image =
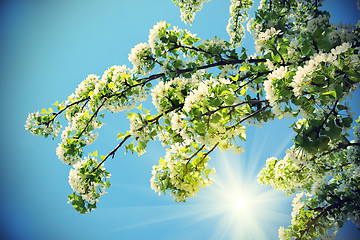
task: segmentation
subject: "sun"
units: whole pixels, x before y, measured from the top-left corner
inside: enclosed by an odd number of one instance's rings
[[[240,197],[236,199],[233,203],[234,204],[234,208],[238,211],[244,212],[245,209],[246,211],[246,207],[250,205],[250,203],[248,199],[244,197]]]
[[[227,154],[221,153],[221,166],[217,167],[216,182],[200,197],[203,203],[204,213],[207,212],[210,217],[216,216],[218,220],[217,228],[213,239],[276,239],[279,226],[279,222],[283,222],[287,215],[280,211],[284,208],[284,204],[289,204],[282,193],[261,185],[257,182],[256,177],[251,171],[246,171],[247,168],[241,164],[240,159],[236,159],[238,162],[228,159]],[[269,229],[272,229],[273,233],[269,234]]]
[[[195,198],[191,198],[185,204],[177,204],[128,208],[122,208],[121,211],[129,211],[132,215],[137,214],[142,216],[142,220],[132,224],[128,222],[113,231],[121,231],[131,229],[138,229],[149,225],[156,226],[161,226],[165,223],[170,225],[172,221],[176,223],[176,229],[180,226],[182,230],[179,234],[177,239],[198,239],[217,240],[221,239],[232,240],[269,240],[278,238],[278,229],[281,225],[287,227],[290,223],[291,202],[292,198],[286,196],[281,192],[259,184],[257,181],[258,168],[252,168],[252,164],[257,164],[256,161],[249,163],[236,155],[218,152],[214,157],[219,164],[214,166],[216,169],[216,179],[212,186],[202,189]],[[205,231],[199,231],[199,238],[195,238],[194,231],[198,227],[204,227]],[[191,233],[192,238],[188,238]],[[178,225],[179,221],[183,224]]]

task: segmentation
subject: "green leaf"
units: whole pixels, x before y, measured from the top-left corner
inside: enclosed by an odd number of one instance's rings
[[[195,128],[197,132],[201,135],[204,135],[206,132],[206,124],[202,122],[199,122],[196,126],[195,124]]]
[[[340,221],[338,223],[338,227],[341,228],[343,227],[344,222]]]
[[[220,99],[218,98],[210,98],[209,102],[210,106],[214,107],[218,107],[221,103]]]
[[[92,156],[97,157],[97,150],[91,154],[94,155]]]
[[[337,107],[340,111],[346,109],[347,107],[343,105],[339,105],[341,104],[337,105]]]
[[[169,42],[170,41],[174,43],[176,43],[178,39],[177,36],[173,35],[172,34],[169,38]]]
[[[216,113],[212,115],[211,120],[212,123],[216,123],[220,121],[221,120],[221,116],[218,114]]]
[[[287,54],[287,46],[285,45],[281,45],[279,51],[279,53],[283,55],[286,54]]]
[[[211,171],[211,169],[206,169],[205,172],[206,178],[208,178]]]
[[[228,95],[227,96],[225,100],[225,103],[228,105],[232,105],[234,103],[235,99],[234,95],[230,94]]]
[[[343,125],[347,128],[349,128],[351,125],[353,121],[353,118],[351,117],[345,117],[347,118],[343,118],[342,121]]]
[[[320,37],[317,42],[317,45],[319,49],[324,49],[326,53],[327,52],[331,50],[331,48],[332,44],[329,39],[323,36],[320,36]]]
[[[348,73],[347,71],[347,76],[348,76],[350,80],[356,83],[360,82],[360,73],[353,70],[354,69],[349,69]]]
[[[273,60],[276,62],[281,62],[282,60],[281,61],[281,56],[277,54],[275,56],[274,54]]]
[[[337,91],[329,91],[322,94],[323,95],[330,95],[334,97],[335,99],[337,95],[336,92]]]
[[[239,75],[240,74],[238,74],[234,76],[230,76],[230,79],[233,81],[238,81]]]
[[[232,94],[232,92],[228,90],[223,90],[220,95],[221,96],[225,95],[226,94]]]
[[[246,71],[248,68],[246,64],[244,63],[240,68],[239,70],[242,71]]]

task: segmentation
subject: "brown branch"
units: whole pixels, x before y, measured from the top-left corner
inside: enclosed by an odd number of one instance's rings
[[[300,231],[300,238],[296,238],[296,239],[301,240],[304,234],[309,230],[311,226],[316,225],[316,223],[320,217],[325,216],[334,209],[342,207],[343,204],[345,203],[354,201],[354,199],[348,197],[343,199],[338,199],[338,202],[334,204],[332,204],[324,208],[320,208],[319,210],[321,210],[319,214],[313,218],[308,221],[305,228],[301,230]]]
[[[203,157],[200,162],[199,161],[196,165],[196,169],[197,168],[199,164],[203,162],[203,161],[210,153],[214,151],[219,144],[220,143],[216,143]]]
[[[318,156],[314,156],[305,162],[312,162],[316,164],[315,159],[323,157],[333,152],[340,150],[345,149],[349,146],[360,146],[360,143],[351,143],[351,142],[347,144],[340,144],[335,148],[331,149],[326,152],[323,153]],[[294,173],[298,173],[302,171],[305,167],[305,166],[306,165],[302,164],[301,168],[294,172]],[[324,170],[329,170],[329,171],[335,168],[345,166],[349,164],[344,164],[342,165],[335,166],[332,168],[326,169]]]
[[[251,104],[256,103],[269,102],[266,100],[251,100],[249,101],[245,101],[237,104],[226,106],[221,106],[217,109],[210,111],[207,112],[202,115],[203,116],[209,115],[209,116],[216,112],[226,108],[235,108],[241,105],[250,103]]]
[[[187,167],[192,158],[196,156],[198,153],[204,149],[205,145],[201,145],[203,146],[197,150],[193,155],[186,159],[187,161],[185,167],[186,170],[187,168]]]
[[[114,157],[114,156],[117,150],[125,143],[127,139],[131,137],[130,133],[129,135],[126,136],[113,150],[109,152],[106,156],[95,168],[91,170],[91,173],[94,173],[108,158],[108,157],[112,155],[113,159]],[[90,178],[88,176],[86,180],[87,182],[88,185],[90,182]],[[85,192],[86,194],[89,188],[89,185],[86,187]]]
[[[260,109],[249,115],[242,119],[238,122],[235,124],[231,126],[226,128],[226,130],[228,130],[235,127],[241,123],[254,116],[263,111],[267,108],[271,106],[270,105],[266,105],[264,106]]]
[[[109,152],[106,156],[92,171],[93,172],[97,170],[108,158],[109,156],[113,156],[111,157],[114,158],[114,156],[117,150],[132,136],[129,133],[113,150]]]
[[[347,144],[339,144],[338,147],[337,147],[326,152],[321,154],[318,156],[314,156],[308,161],[313,161],[317,158],[319,158],[338,150],[345,149],[349,146],[359,146],[360,144],[360,143],[351,143]]]
[[[53,115],[54,117],[48,122],[44,124],[47,126],[56,119],[56,117],[66,110],[67,109],[72,106],[78,104],[82,102],[87,101],[91,98],[89,97],[82,99],[72,103],[64,107],[63,109],[56,113],[53,113]]]
[[[75,139],[79,139],[86,130],[87,128],[90,124],[90,123],[98,113],[99,112],[101,108],[105,103],[108,99],[106,99],[108,98],[104,99],[100,106],[97,109],[92,115],[90,119],[87,123],[86,125],[80,133]]]

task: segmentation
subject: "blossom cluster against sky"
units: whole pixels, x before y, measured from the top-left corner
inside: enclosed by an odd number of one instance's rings
[[[152,144],[149,151],[140,158],[135,155],[124,155],[120,152],[105,166],[112,172],[111,185],[96,211],[87,215],[80,215],[67,203],[67,195],[73,193],[67,181],[70,168],[58,159],[55,152],[59,139],[54,141],[33,136],[24,130],[24,124],[28,113],[40,110],[59,100],[63,100],[74,91],[80,82],[89,74],[101,75],[109,66],[129,64],[128,56],[133,46],[148,39],[149,30],[159,21],[164,20],[173,25],[188,29],[203,39],[211,38],[216,35],[227,40],[226,26],[229,17],[228,4],[221,0],[214,0],[204,4],[203,10],[198,13],[192,28],[181,23],[179,9],[169,0],[149,1],[145,0],[131,1],[114,0],[98,1],[73,1],[15,0],[0,2],[0,52],[1,89],[2,115],[0,122],[2,136],[1,153],[3,193],[1,198],[0,235],[1,239],[97,239],[101,237],[105,239],[167,239],[234,239],[240,235],[249,240],[254,232],[261,232],[257,239],[276,239],[278,226],[290,224],[291,200],[280,193],[272,192],[267,188],[262,188],[262,199],[269,201],[259,206],[270,213],[269,217],[253,212],[242,214],[254,223],[248,226],[244,220],[228,213],[229,209],[213,203],[223,200],[214,196],[227,195],[225,189],[240,188],[236,183],[253,186],[257,174],[267,158],[273,156],[281,157],[285,149],[290,146],[291,132],[287,127],[287,120],[275,122],[258,129],[249,129],[247,133],[248,142],[244,147],[246,152],[240,156],[215,152],[211,158],[217,170],[218,182],[211,188],[205,189],[186,204],[176,204],[170,196],[160,197],[150,189],[151,167],[166,153],[159,143]],[[109,114],[95,146],[90,146],[89,151],[97,150],[105,154],[116,145],[116,128],[125,131],[129,123],[124,114]],[[331,1],[325,6],[332,15],[332,22],[355,23],[360,19],[355,0]],[[340,232],[336,239],[356,239],[354,226],[349,223]],[[359,95],[354,95],[353,108],[359,109]],[[250,36],[244,44],[252,48]],[[245,227],[252,226],[253,230],[241,231]]]

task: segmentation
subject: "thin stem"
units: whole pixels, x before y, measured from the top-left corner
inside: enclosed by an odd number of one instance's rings
[[[106,97],[101,104],[97,109],[92,115],[90,119],[87,123],[86,125],[80,133],[76,138],[77,139],[79,139],[86,130],[87,128],[90,124],[90,123],[98,113],[99,112],[101,108],[105,103],[108,99]]]
[[[201,164],[206,157],[212,152],[214,151],[219,144],[220,143],[216,143],[203,157],[200,162],[196,164],[196,169],[200,163]]]
[[[78,104],[82,102],[87,101],[91,98],[89,97],[82,99],[72,103],[64,107],[63,109],[56,113],[53,113],[53,117],[54,116],[50,121],[46,123],[47,126],[56,119],[56,117],[66,110],[70,107],[74,105]]]
[[[108,158],[109,156],[113,156],[111,157],[114,158],[114,156],[117,150],[132,136],[129,133],[113,150],[109,152],[106,156],[92,171],[93,172],[97,170]]]
[[[251,104],[258,103],[269,102],[266,100],[249,100],[251,101],[247,101],[241,102],[237,104],[226,106],[221,106],[217,109],[210,111],[207,112],[202,115],[204,116],[209,115],[209,116],[218,111],[223,110],[221,109],[231,108],[235,108],[241,105],[247,104]]]
[[[254,116],[263,111],[267,108],[271,106],[270,105],[266,105],[264,106],[260,109],[249,115],[242,119],[238,122],[235,124],[231,126],[226,128],[226,130],[228,130],[235,127],[248,119]]]
[[[335,203],[323,208],[318,209],[321,210],[319,214],[313,218],[310,219],[307,223],[305,228],[300,231],[300,238],[296,238],[296,239],[301,240],[304,234],[309,230],[311,226],[316,225],[317,225],[318,219],[323,216],[325,217],[326,215],[330,213],[333,209],[340,208],[345,205],[343,203],[352,202],[355,200],[353,199],[348,197],[341,200],[340,198],[339,200]]]
[[[187,160],[185,168],[187,169],[187,166],[193,157],[195,157],[198,153],[204,149],[205,145],[202,145],[201,148],[198,149],[193,155],[186,159]]]

